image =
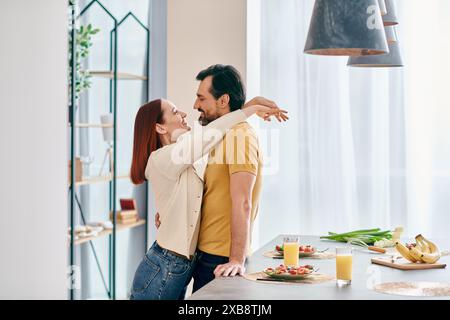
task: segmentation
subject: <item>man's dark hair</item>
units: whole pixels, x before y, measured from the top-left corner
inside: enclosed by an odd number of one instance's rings
[[[203,81],[207,76],[212,76],[212,84],[210,88],[210,92],[217,101],[223,94],[228,94],[230,98],[230,111],[241,109],[245,102],[246,98],[245,88],[240,74],[233,66],[217,64],[218,65],[213,65],[199,73],[196,78],[199,81]]]

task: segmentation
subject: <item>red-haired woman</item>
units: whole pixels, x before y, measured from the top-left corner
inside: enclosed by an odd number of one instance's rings
[[[190,129],[186,122],[186,113],[181,111],[172,103],[166,100],[156,100],[143,105],[138,111],[135,121],[134,144],[131,174],[132,183],[139,184],[147,180],[151,182],[155,198],[155,206],[160,215],[161,225],[157,231],[156,240],[143,259],[135,274],[130,298],[135,300],[150,299],[183,299],[187,286],[191,279],[195,261],[194,257],[198,235],[203,188],[203,182],[192,164],[204,156],[221,141],[227,130],[256,113],[267,120],[272,115],[280,119],[280,109],[270,101],[261,98],[253,101],[266,104],[267,106],[259,104],[245,105],[242,109],[228,113],[211,122],[203,128],[203,134],[197,134],[196,130],[187,133]]]

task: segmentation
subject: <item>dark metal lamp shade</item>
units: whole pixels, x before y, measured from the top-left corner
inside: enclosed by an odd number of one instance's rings
[[[348,56],[374,55],[385,54],[389,52],[388,45],[383,27],[382,19],[378,0],[360,0],[356,1],[342,0],[316,0],[311,20],[305,47],[304,52],[308,54],[323,55]]]
[[[386,26],[385,28],[386,36],[388,44],[391,44],[396,42],[397,40],[397,34],[394,26]]]
[[[403,67],[403,63],[402,60],[398,40],[396,42],[389,44],[390,53],[383,55],[370,56],[350,57],[347,66],[352,67],[370,67],[374,68],[397,67]]]
[[[383,16],[387,14],[387,10],[385,0],[378,0],[379,4],[380,10],[381,15]]]
[[[387,14],[382,17],[384,26],[390,26],[397,25],[398,23],[398,21],[396,13],[396,8],[394,0],[385,0]]]

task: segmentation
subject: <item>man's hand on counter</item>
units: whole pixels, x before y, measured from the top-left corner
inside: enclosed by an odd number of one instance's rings
[[[214,271],[215,277],[222,277],[220,276],[226,277],[230,276],[233,277],[237,275],[244,275],[245,271],[245,268],[244,263],[242,263],[235,261],[231,261],[225,264],[219,265],[218,265]]]

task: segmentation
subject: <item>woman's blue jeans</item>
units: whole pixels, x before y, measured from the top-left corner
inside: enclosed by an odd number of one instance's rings
[[[132,300],[183,300],[195,266],[195,258],[191,260],[175,255],[171,252],[159,246],[155,241],[144,257],[136,271],[133,282],[130,298]]]

